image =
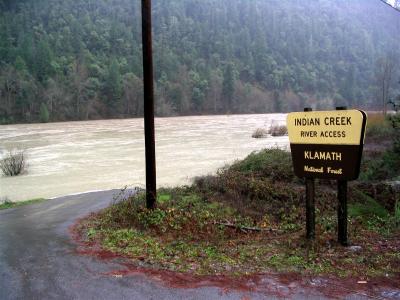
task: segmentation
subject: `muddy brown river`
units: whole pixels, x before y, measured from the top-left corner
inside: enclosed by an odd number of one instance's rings
[[[145,180],[145,173],[143,119],[126,119],[124,120],[109,120],[39,124],[10,125],[0,126],[0,157],[4,157],[9,150],[21,148],[25,151],[28,165],[26,174],[15,177],[0,177],[0,201],[6,199],[17,201],[41,197],[48,198],[90,191],[139,186],[144,188]],[[172,186],[190,183],[195,176],[215,173],[217,169],[256,150],[269,147],[288,148],[288,136],[257,139],[250,137],[256,128],[267,128],[272,125],[285,124],[286,114],[268,114],[264,115],[235,115],[156,118],[157,186]]]

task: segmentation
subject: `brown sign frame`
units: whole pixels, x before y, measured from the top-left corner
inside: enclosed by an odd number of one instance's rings
[[[357,179],[359,175],[367,120],[367,115],[364,111],[358,110],[335,110],[337,111],[289,113],[288,117],[288,129],[293,163],[294,173],[301,178],[312,178],[342,180],[353,180]],[[328,138],[320,138],[319,134],[325,132],[330,127],[319,119],[328,119],[337,120],[337,124],[332,125],[335,129],[342,128],[344,129],[333,131],[342,133],[348,131],[346,137]],[[306,130],[300,132],[311,132],[315,137],[315,143],[308,136],[303,143],[299,134],[298,126],[303,126]],[[359,128],[355,128],[351,122],[351,117],[356,118],[362,117],[356,123]],[[304,121],[300,125],[300,115]]]

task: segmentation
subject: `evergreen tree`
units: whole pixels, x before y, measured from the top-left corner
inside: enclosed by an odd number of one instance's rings
[[[106,102],[109,108],[111,114],[117,113],[121,104],[122,88],[122,79],[120,74],[119,67],[117,60],[114,58],[111,62],[107,71],[107,74],[105,82],[105,94],[107,98]]]
[[[53,69],[52,66],[52,52],[48,43],[44,38],[43,40],[41,40],[37,46],[36,51],[34,67],[34,71],[37,78],[39,82],[44,83],[52,74]]]
[[[45,123],[47,123],[49,120],[49,112],[47,108],[47,105],[46,104],[42,102],[40,106],[40,122]]]
[[[20,71],[21,72],[26,72],[27,70],[27,66],[24,60],[19,56],[17,56],[17,57],[14,64],[16,70]]]
[[[225,68],[223,76],[222,93],[223,93],[222,98],[224,99],[224,103],[225,111],[228,112],[232,109],[234,92],[235,92],[235,76],[234,71],[233,64],[228,64]]]

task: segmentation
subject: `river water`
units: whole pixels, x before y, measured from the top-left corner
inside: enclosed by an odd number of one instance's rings
[[[0,126],[0,158],[12,149],[25,149],[28,165],[26,174],[15,177],[0,177],[0,199],[6,199],[17,201],[41,197],[48,198],[90,191],[139,186],[145,187],[145,172],[143,119],[127,119],[123,120],[109,120],[37,124],[12,125]],[[288,136],[257,139],[250,137],[256,128],[267,128],[273,124],[285,124],[286,114],[269,114],[267,115],[238,115],[156,118],[156,140],[157,186],[172,186],[190,183],[194,176],[213,174],[219,168],[256,150],[269,147],[288,148]]]

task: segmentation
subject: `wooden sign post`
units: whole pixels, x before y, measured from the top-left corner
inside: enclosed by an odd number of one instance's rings
[[[315,179],[311,177],[307,177],[305,180],[306,192],[306,238],[310,240],[314,240],[315,238]],[[313,110],[310,108],[304,108],[304,112],[309,112]]]
[[[306,217],[307,239],[314,239],[315,235],[314,178],[338,180],[338,241],[343,245],[347,245],[347,181],[357,179],[359,175],[367,117],[365,112],[358,110],[348,110],[338,107],[336,111],[330,111],[312,112],[310,108],[302,112],[288,113],[287,121],[294,171],[297,176],[306,179]]]
[[[143,73],[144,95],[144,116],[145,138],[146,179],[146,206],[150,209],[154,209],[156,205],[157,194],[156,185],[156,168],[155,145],[154,110],[154,91],[153,68],[152,41],[152,31],[151,0],[142,0],[142,33],[143,55]]]

